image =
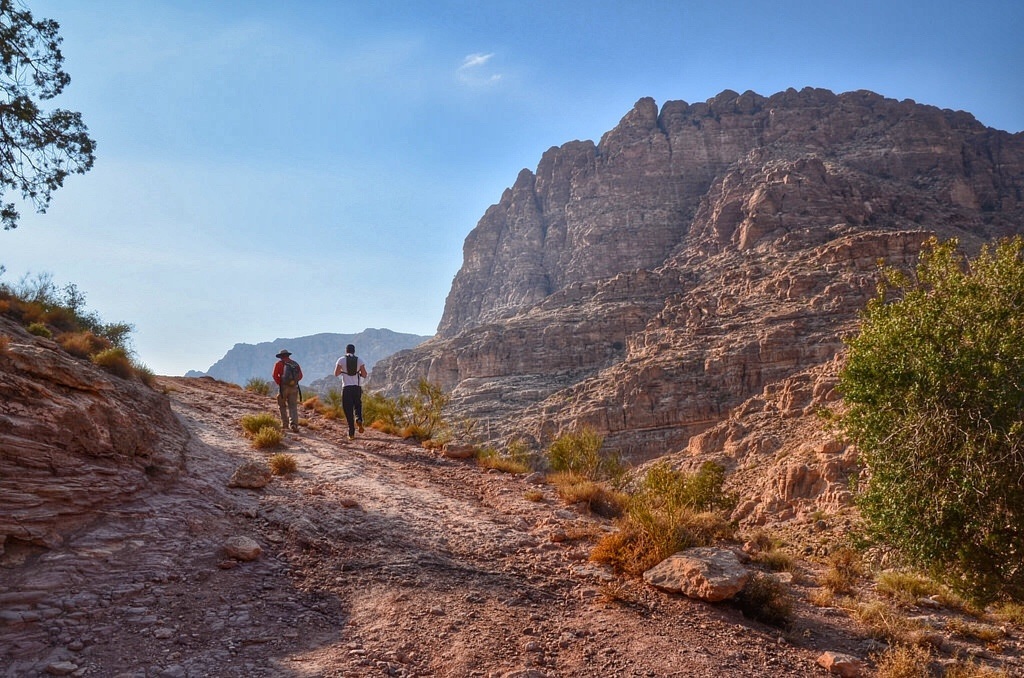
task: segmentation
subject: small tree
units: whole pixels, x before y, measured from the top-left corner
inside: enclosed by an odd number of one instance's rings
[[[53,191],[61,187],[69,173],[85,173],[93,166],[95,142],[91,139],[79,113],[61,109],[44,112],[38,102],[54,98],[69,84],[70,78],[64,70],[57,22],[47,19],[36,20],[17,0],[0,0],[0,199],[10,190],[20,192],[22,198],[32,203],[38,212],[46,212]],[[13,202],[0,203],[0,219],[6,231],[16,227],[19,215]]]
[[[957,241],[927,243],[913,277],[885,270],[878,296],[867,305],[860,334],[848,341],[849,353],[839,386],[848,409],[842,419],[842,426],[857,446],[867,472],[858,491],[859,504],[872,532],[916,563],[932,570],[961,592],[981,602],[1003,595],[1024,599],[1024,321],[1024,240],[1018,237],[985,249],[971,262],[957,252]]]

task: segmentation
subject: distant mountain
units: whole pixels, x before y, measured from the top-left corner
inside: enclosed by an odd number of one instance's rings
[[[254,377],[270,379],[277,354],[281,349],[287,349],[302,367],[304,375],[303,385],[333,374],[337,359],[344,354],[346,345],[355,344],[357,353],[365,362],[369,371],[377,361],[400,351],[417,346],[430,337],[418,335],[399,333],[386,329],[368,328],[356,334],[323,333],[304,337],[276,339],[272,341],[255,344],[238,343],[205,372],[189,371],[185,377],[210,376],[220,380],[243,385]]]

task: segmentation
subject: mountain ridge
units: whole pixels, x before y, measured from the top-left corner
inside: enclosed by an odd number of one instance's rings
[[[285,349],[291,351],[294,359],[302,365],[305,382],[309,383],[332,375],[337,359],[343,355],[347,344],[355,344],[357,352],[370,369],[381,359],[399,351],[416,346],[430,337],[397,332],[384,328],[367,328],[360,332],[352,334],[325,333],[289,338],[282,338],[251,344],[242,342],[237,343],[205,372],[189,371],[185,377],[209,376],[225,381],[242,385],[252,378],[269,379],[279,351]]]
[[[463,264],[452,283],[436,338],[379,363],[374,374],[394,394],[425,377],[451,392],[454,413],[485,421],[495,443],[515,435],[541,447],[562,433],[587,425],[605,437],[606,443],[638,461],[685,451],[692,438],[733,417],[736,409],[803,371],[828,364],[843,351],[842,335],[855,329],[858,311],[874,293],[879,264],[910,268],[928,237],[957,237],[969,253],[992,239],[1024,232],[1024,136],[986,128],[971,115],[861,91],[839,94],[807,87],[766,96],[727,90],[703,103],[642,99],[598,142],[572,141],[544,152],[535,172],[523,170],[465,239]]]

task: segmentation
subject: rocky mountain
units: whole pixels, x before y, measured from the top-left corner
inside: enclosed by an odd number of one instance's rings
[[[957,237],[969,253],[991,239],[1024,232],[1024,136],[986,128],[971,115],[861,91],[838,94],[819,89],[789,90],[769,96],[727,91],[703,103],[641,99],[599,143],[576,140],[544,152],[535,172],[524,170],[465,239],[463,265],[454,279],[435,338],[377,364],[374,380],[395,394],[422,376],[451,391],[454,413],[479,419],[492,439],[518,434],[541,446],[561,433],[586,424],[604,435],[607,444],[640,461],[668,454],[728,457],[731,468],[753,464],[745,455],[752,450],[769,457],[784,451],[785,432],[768,430],[782,418],[798,419],[837,399],[833,385],[845,333],[855,330],[858,312],[874,292],[879,263],[910,267],[927,237]],[[843,446],[825,439],[791,442],[832,470],[814,489],[820,496],[848,467]]]
[[[205,372],[189,372],[186,376],[210,376],[220,380],[243,385],[254,377],[269,379],[276,360],[275,356],[282,348],[287,348],[304,369],[304,385],[333,374],[336,362],[345,352],[346,344],[356,345],[358,355],[365,361],[369,370],[379,360],[399,351],[416,346],[428,338],[420,335],[399,333],[386,329],[369,328],[357,334],[324,333],[302,337],[281,339],[255,344],[238,343]]]

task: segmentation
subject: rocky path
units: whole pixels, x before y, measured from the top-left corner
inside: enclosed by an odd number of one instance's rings
[[[62,675],[142,678],[312,676],[799,676],[824,675],[814,662],[820,651],[742,617],[736,610],[669,596],[617,578],[586,560],[594,539],[610,524],[562,505],[549,487],[454,460],[371,430],[353,442],[344,439],[342,426],[309,413],[309,425],[287,437],[283,451],[296,457],[299,470],[258,490],[228,488],[227,481],[243,460],[267,458],[270,453],[252,449],[237,424],[244,414],[274,410],[274,401],[210,380],[160,378],[176,413],[192,433],[184,453],[186,473],[165,482],[162,490],[109,510],[52,551],[7,550],[0,571],[0,657],[10,657],[0,676]],[[224,557],[224,541],[239,535],[254,539],[263,549],[257,560],[242,562]],[[525,498],[531,488],[544,492],[540,502]]]

